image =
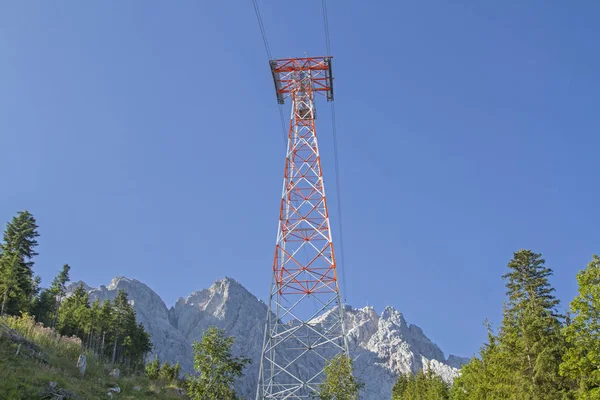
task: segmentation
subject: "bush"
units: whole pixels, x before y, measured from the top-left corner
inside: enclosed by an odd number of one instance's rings
[[[160,363],[157,355],[153,360],[146,364],[145,368],[146,374],[147,375],[149,379],[154,380],[158,379],[161,371],[160,370]]]

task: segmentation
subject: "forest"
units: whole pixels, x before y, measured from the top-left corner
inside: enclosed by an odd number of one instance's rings
[[[450,387],[438,377],[423,370],[415,376],[400,376],[393,387],[392,400],[430,400],[441,399],[464,400],[559,400],[563,399],[600,400],[600,258],[594,254],[589,264],[577,274],[578,294],[571,302],[564,316],[558,311],[561,302],[556,298],[550,280],[553,271],[546,266],[542,255],[529,250],[518,250],[508,264],[508,271],[503,277],[506,288],[502,322],[496,331],[487,323],[488,340],[481,348],[480,353],[462,368],[461,374]]]
[[[34,275],[33,267],[37,244],[38,228],[34,216],[26,210],[18,213],[7,225],[0,248],[0,275],[1,315],[33,315],[37,321],[47,327],[54,328],[62,335],[81,338],[83,348],[109,360],[112,365],[117,365],[135,371],[143,368],[146,354],[152,350],[151,338],[142,325],[136,322],[136,314],[124,291],[120,291],[113,301],[108,300],[102,303],[98,300],[91,303],[85,290],[80,285],[70,296],[66,297],[66,285],[69,281],[70,266],[66,263],[47,288],[40,288],[40,278]]]

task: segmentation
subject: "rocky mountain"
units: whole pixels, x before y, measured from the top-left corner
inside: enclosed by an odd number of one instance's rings
[[[183,371],[191,372],[193,367],[192,341],[199,339],[208,326],[217,326],[236,338],[234,352],[251,358],[253,362],[245,371],[244,378],[238,385],[239,392],[247,399],[253,399],[255,394],[267,306],[235,280],[228,278],[216,281],[211,287],[191,294],[186,298],[180,298],[174,306],[168,309],[160,297],[151,289],[140,281],[117,276],[108,285],[93,289],[82,282],[71,283],[69,292],[82,283],[89,294],[92,301],[98,298],[102,301],[115,298],[118,289],[124,289],[133,303],[139,320],[151,335],[155,352],[161,360],[172,362],[180,361]],[[355,361],[355,373],[365,384],[362,394],[362,399],[371,400],[389,398],[394,381],[399,373],[417,372],[422,368],[430,368],[447,381],[451,381],[459,374],[459,369],[468,359],[452,355],[446,358],[440,348],[424,335],[419,327],[407,323],[400,312],[391,307],[386,307],[380,315],[371,307],[356,309],[346,306],[345,316],[351,354]],[[316,324],[324,321],[328,316],[323,316]]]

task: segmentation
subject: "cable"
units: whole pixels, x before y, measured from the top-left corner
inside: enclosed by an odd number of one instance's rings
[[[258,0],[252,0],[259,27],[265,48],[268,59],[271,60],[272,56],[270,48],[267,37],[259,7],[257,1]]]
[[[327,9],[327,0],[322,0],[323,17],[326,45],[326,56],[331,56],[329,27]]]
[[[263,41],[268,60],[269,61],[273,59],[265,28],[264,25],[257,0],[252,0],[259,27]],[[283,134],[284,146],[287,150],[287,133],[285,127],[284,117],[282,108],[283,107],[279,106],[279,112]]]
[[[336,183],[336,197],[337,203],[340,252],[342,283],[344,290],[344,296],[343,300],[346,304],[346,291],[347,293],[345,270],[345,255],[344,251],[342,207],[339,172],[339,163],[336,122],[335,103],[333,100],[331,103],[332,127],[334,156],[334,164]],[[327,0],[322,0],[322,4],[324,28],[325,35],[326,53],[327,57],[331,55],[331,45],[329,29],[329,25],[327,7]]]
[[[338,151],[335,109],[334,102],[331,102],[332,125],[334,158],[334,166],[336,182],[336,193],[337,207],[340,250],[340,254],[342,282],[344,289],[344,296],[343,300],[345,304],[347,299],[346,297],[347,289],[346,283],[345,266],[343,231],[344,233],[343,227],[342,206],[340,185],[339,168],[339,162]]]

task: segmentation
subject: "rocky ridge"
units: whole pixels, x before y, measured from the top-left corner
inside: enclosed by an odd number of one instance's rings
[[[186,298],[180,298],[174,306],[168,309],[160,297],[151,289],[140,281],[123,277],[116,277],[108,285],[93,289],[82,282],[72,283],[67,290],[72,291],[78,285],[83,284],[93,302],[97,297],[102,301],[115,298],[118,289],[124,289],[133,303],[138,319],[151,335],[154,346],[154,353],[162,360],[181,363],[183,372],[191,372],[193,367],[192,342],[199,339],[208,326],[217,326],[236,338],[234,352],[251,358],[254,362],[245,370],[244,379],[238,383],[238,389],[244,398],[253,398],[255,393],[267,306],[235,280],[228,278],[216,281],[211,287],[191,294]],[[371,307],[356,309],[346,306],[345,317],[351,354],[355,362],[355,373],[365,384],[361,397],[366,400],[389,398],[393,384],[398,374],[418,371],[422,368],[430,368],[447,381],[451,381],[459,374],[459,369],[468,359],[452,355],[446,358],[440,348],[427,338],[419,327],[407,323],[401,313],[392,307],[386,307],[380,315]]]

